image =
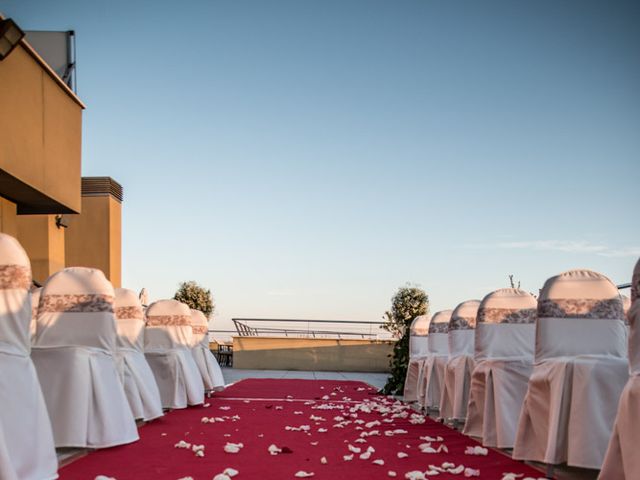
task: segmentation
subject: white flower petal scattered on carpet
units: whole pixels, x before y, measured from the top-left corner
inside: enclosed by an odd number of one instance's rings
[[[240,450],[244,445],[241,443],[235,443],[227,442],[227,443],[224,447],[224,451],[227,453],[238,453]]]
[[[320,462],[323,464],[327,464],[328,462],[327,458],[323,456],[322,458],[321,456]]]
[[[403,452],[398,452],[397,455],[397,457],[401,459],[404,458],[408,457],[409,455],[407,453]]]
[[[467,446],[464,453],[467,455],[477,455],[484,456],[488,455],[488,449],[480,446]]]
[[[272,455],[276,455],[282,452],[282,449],[278,448],[275,444],[271,444],[268,448],[269,453]]]
[[[426,442],[428,443],[423,443],[419,445],[419,448],[422,453],[437,453],[437,450],[432,447],[430,443]]]
[[[354,456],[354,454],[350,454],[352,455],[344,455],[343,458],[345,461],[349,461],[353,460]]]
[[[398,474],[394,471],[388,471],[387,475],[390,477],[396,477],[397,475]]]
[[[230,477],[233,477],[239,474],[239,471],[233,468],[229,467],[227,467],[222,473]]]
[[[295,477],[300,478],[305,478],[314,476],[315,474],[312,472],[298,471],[295,475]]]
[[[410,480],[426,480],[426,478],[423,472],[419,471],[415,470],[417,471],[412,471],[405,473],[405,479]]]
[[[378,465],[383,466],[385,462],[384,461],[383,459],[376,459],[375,461],[374,459],[372,463]]]
[[[465,468],[464,471],[464,476],[468,478],[473,477],[479,477],[480,475],[480,471],[479,469]]]

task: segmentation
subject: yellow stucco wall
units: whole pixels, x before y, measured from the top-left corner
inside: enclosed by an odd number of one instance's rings
[[[101,269],[116,288],[121,286],[121,204],[110,195],[102,196],[82,196],[82,215],[66,215],[69,225],[66,230],[65,249],[67,266],[83,266]]]
[[[109,197],[109,259],[110,263],[109,270],[110,272],[109,277],[115,288],[121,287],[122,265],[122,207],[121,203],[112,197]]]
[[[0,232],[8,234],[17,237],[18,231],[16,220],[17,216],[16,211],[16,204],[10,201],[0,197]]]
[[[6,172],[73,211],[79,212],[81,205],[81,128],[82,106],[77,98],[61,85],[24,45],[20,44],[11,54],[0,63],[0,168]]]
[[[233,368],[252,369],[300,370],[305,371],[347,371],[370,372],[389,372],[389,360],[388,355],[392,353],[394,342],[390,341],[343,339],[312,339],[269,337],[233,337]]]
[[[18,231],[18,239],[27,252],[31,261],[33,279],[42,284],[49,276],[65,267],[65,229],[56,227],[54,215],[21,215],[17,217]]]

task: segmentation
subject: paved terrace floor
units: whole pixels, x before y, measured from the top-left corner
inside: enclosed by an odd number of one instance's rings
[[[231,384],[244,379],[251,378],[295,379],[316,380],[352,380],[365,382],[380,390],[384,386],[389,375],[385,373],[355,372],[338,372],[316,371],[269,370],[236,369],[231,367],[222,367],[224,377],[227,384]]]

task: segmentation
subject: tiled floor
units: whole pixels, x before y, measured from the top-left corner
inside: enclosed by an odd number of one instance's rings
[[[356,372],[342,372],[308,371],[276,370],[251,370],[237,369],[230,367],[222,367],[224,377],[227,384],[233,383],[246,378],[303,379],[307,379],[312,380],[316,379],[327,380],[353,380],[362,381],[380,389],[385,385],[388,375],[384,373]]]

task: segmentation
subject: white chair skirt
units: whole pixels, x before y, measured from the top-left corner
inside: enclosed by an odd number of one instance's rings
[[[439,416],[446,419],[463,420],[466,418],[467,405],[469,396],[469,389],[471,374],[473,370],[474,362],[473,357],[468,355],[460,355],[449,359],[444,369],[444,381],[441,396]]]
[[[126,396],[134,418],[148,421],[159,417],[163,415],[162,404],[158,387],[156,383],[155,378],[142,352],[131,349],[119,349],[116,353],[116,360]]]
[[[518,421],[524,398],[527,392],[528,382],[533,369],[532,360],[502,359],[487,359],[476,363],[471,377],[467,417],[463,433],[481,439],[484,446],[502,448],[513,448]]]
[[[48,480],[58,478],[57,471],[58,466],[51,426],[35,369],[30,358],[22,354],[8,354],[0,351],[0,407],[0,469],[0,480]]]
[[[640,443],[640,376],[632,376],[627,383],[621,396],[613,431],[598,480],[631,480],[640,478],[640,455],[638,455],[638,447]]]
[[[103,350],[86,347],[57,347],[43,348],[33,347],[31,355],[36,368],[52,426],[54,439],[56,447],[102,448],[131,443],[139,439],[134,418],[129,407],[114,359],[111,354]]]
[[[12,457],[7,449],[8,445],[7,435],[3,432],[3,428],[0,422],[0,478],[4,480],[20,480],[13,464]]]
[[[529,382],[518,425],[513,455],[514,459],[538,461],[549,464],[566,463],[571,466],[600,470],[612,430],[620,396],[629,376],[627,360],[623,358],[586,356],[554,358],[542,361],[535,365]]]
[[[405,402],[414,402],[418,401],[418,387],[425,358],[415,357],[410,359],[407,369],[407,373],[405,379],[403,398]]]
[[[214,390],[219,391],[224,389],[225,383],[222,371],[217,361],[209,349],[210,348],[198,345],[192,349],[193,356],[201,375],[205,390],[209,391]]]
[[[154,375],[159,390],[163,408],[172,409],[185,408],[189,405],[196,405],[204,403],[204,386],[200,373],[189,348],[182,348],[169,350],[157,351],[145,351],[145,357]]]
[[[440,408],[441,393],[443,388],[444,378],[444,370],[449,357],[443,356],[430,355],[424,362],[419,385],[419,402],[421,406],[425,408],[436,409]]]

